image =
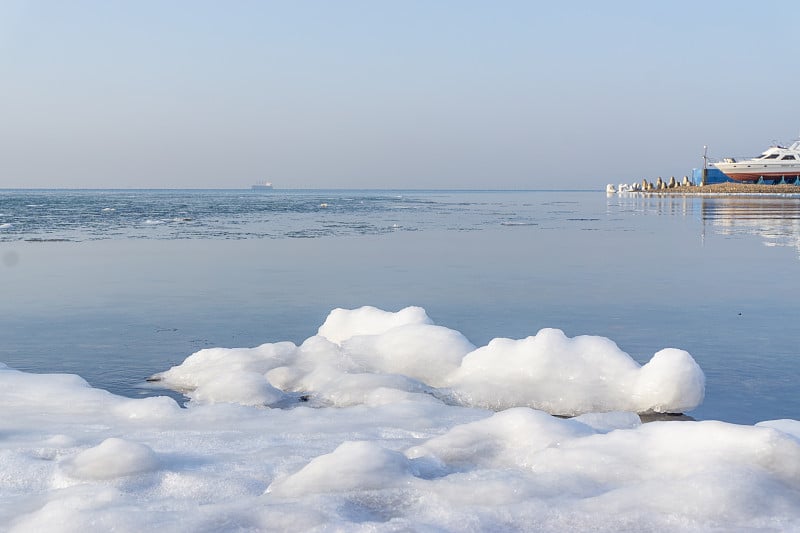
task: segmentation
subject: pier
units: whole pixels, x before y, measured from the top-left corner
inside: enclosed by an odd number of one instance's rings
[[[697,185],[690,183],[680,183],[670,186],[671,181],[664,184],[663,180],[652,183],[645,179],[642,184],[636,183],[637,187],[621,185],[617,187],[611,185],[607,186],[606,192],[610,194],[623,194],[632,193],[660,195],[693,195],[726,194],[775,195],[800,195],[800,184],[785,184],[746,183],[732,182],[718,183],[707,185]]]

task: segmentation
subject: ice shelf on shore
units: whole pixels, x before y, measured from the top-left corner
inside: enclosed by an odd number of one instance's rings
[[[641,367],[607,338],[567,336],[549,329],[523,340],[497,339],[478,349],[458,332],[433,324],[422,309],[410,308],[394,313],[365,308],[333,311],[317,334],[298,346],[284,341],[254,348],[202,350],[159,376],[164,384],[186,391],[190,399],[185,410],[169,397],[125,398],[92,387],[77,375],[31,374],[0,366],[0,531],[167,530],[171,531],[402,530],[458,531],[517,530],[556,531],[797,530],[800,526],[800,421],[780,420],[744,426],[717,421],[642,422],[635,412],[689,410],[703,399],[703,374],[689,354],[677,349],[662,350]],[[565,420],[543,411],[578,415]]]

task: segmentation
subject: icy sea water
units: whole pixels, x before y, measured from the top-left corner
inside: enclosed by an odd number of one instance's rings
[[[800,372],[800,334],[796,325],[800,288],[800,202],[797,198],[687,197],[660,198],[607,196],[598,192],[271,191],[0,191],[0,361],[23,371],[78,373],[95,386],[135,398],[164,392],[144,387],[143,378],[179,363],[201,347],[239,347],[286,340],[298,343],[314,334],[331,309],[371,305],[393,311],[409,305],[423,306],[436,323],[459,331],[479,347],[495,337],[523,338],[545,327],[561,328],[569,336],[588,334],[609,337],[641,363],[666,346],[688,350],[707,374],[706,400],[691,416],[750,424],[767,419],[798,418],[800,400],[794,391]]]

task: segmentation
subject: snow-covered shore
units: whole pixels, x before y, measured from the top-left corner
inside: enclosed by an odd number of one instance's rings
[[[676,421],[642,424],[636,413],[689,411],[704,399],[704,375],[688,352],[671,348],[660,351],[642,367],[609,340],[601,337],[567,337],[557,330],[544,330],[524,340],[497,339],[478,349],[458,332],[433,324],[421,308],[408,308],[395,313],[365,308],[333,311],[317,333],[299,346],[285,342],[244,349],[206,349],[158,375],[161,384],[184,391],[190,399],[185,410],[169,397],[125,398],[91,387],[77,375],[34,375],[0,366],[0,531],[138,531],[162,528],[172,531],[399,530],[459,531],[512,530],[560,531],[798,529],[800,522],[800,421],[786,420],[743,426],[717,421]]]

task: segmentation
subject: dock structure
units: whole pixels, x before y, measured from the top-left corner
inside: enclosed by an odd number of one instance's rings
[[[612,183],[606,186],[606,193],[644,192],[667,190],[690,187],[694,185],[688,176],[683,176],[682,180],[678,181],[674,176],[670,177],[669,181],[666,181],[659,176],[655,182],[650,182],[647,178],[643,178],[640,184],[636,182],[629,184],[622,183],[615,187]]]
[[[691,178],[687,175],[679,181],[672,175],[668,181],[659,176],[653,181],[643,178],[640,183],[636,182],[629,185],[622,183],[617,186],[610,184],[606,187],[606,192],[611,193],[643,192],[648,193],[691,193],[696,194],[709,193],[782,194],[800,194],[800,177],[791,179],[761,178],[757,182],[745,183],[733,180],[714,167],[703,169],[693,169]]]
[[[640,193],[644,195],[715,195],[719,194],[726,195],[771,195],[800,197],[800,180],[794,183],[743,183],[734,181],[704,185],[695,185],[691,183],[681,182],[672,187],[667,183],[661,182],[662,185],[660,189],[657,184],[644,179],[642,184],[636,183],[632,185],[620,184],[617,188],[610,184],[607,188],[607,193]]]

